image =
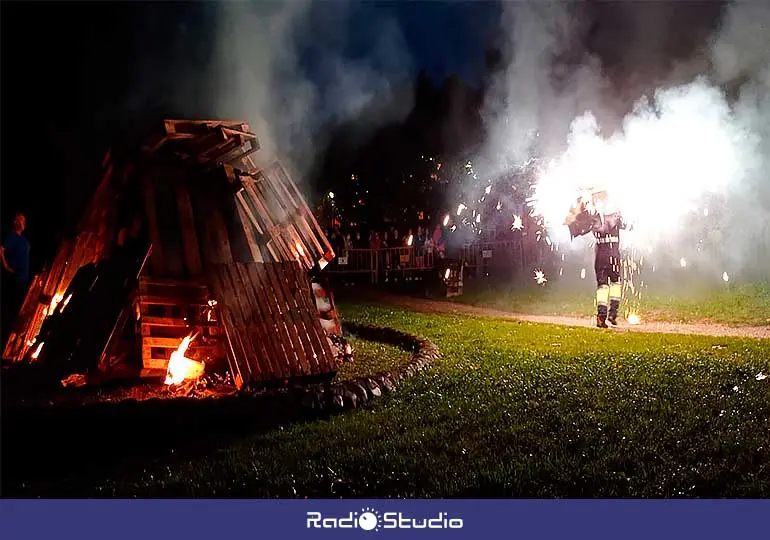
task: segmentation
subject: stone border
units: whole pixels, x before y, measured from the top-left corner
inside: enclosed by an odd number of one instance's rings
[[[393,392],[401,382],[426,368],[432,362],[440,357],[440,352],[437,346],[429,340],[390,328],[347,322],[342,325],[346,334],[355,336],[365,340],[385,343],[406,350],[413,350],[409,360],[403,365],[391,370],[379,372],[371,375],[324,385],[317,385],[306,388],[301,398],[302,405],[313,409],[335,411],[353,409],[367,404],[384,392]]]

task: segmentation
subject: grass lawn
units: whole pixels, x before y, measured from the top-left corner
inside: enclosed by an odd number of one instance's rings
[[[353,349],[355,362],[345,363],[337,373],[334,381],[347,380],[359,377],[372,375],[379,372],[396,368],[408,362],[410,353],[391,345],[359,339],[354,337],[348,337],[347,341]]]
[[[757,375],[770,373],[770,341],[655,334],[609,333],[597,330],[448,315],[418,314],[385,307],[341,304],[344,319],[393,327],[433,339],[445,356],[426,371],[404,382],[395,393],[376,400],[370,408],[354,411],[326,420],[285,426],[265,432],[221,439],[213,450],[182,449],[129,466],[123,463],[77,471],[57,480],[57,487],[79,495],[306,497],[367,496],[400,497],[510,496],[521,497],[769,497],[770,489],[770,380]]]
[[[645,321],[683,322],[689,323],[707,322],[731,325],[770,325],[770,284],[755,284],[708,287],[689,284],[683,284],[676,289],[660,287],[646,289],[640,298],[624,299],[621,311],[623,316],[629,307]],[[519,313],[542,315],[588,316],[595,313],[593,281],[589,279],[578,284],[548,283],[544,286],[530,285],[524,290],[496,286],[484,287],[483,282],[471,283],[465,288],[462,296],[453,298],[453,301]]]

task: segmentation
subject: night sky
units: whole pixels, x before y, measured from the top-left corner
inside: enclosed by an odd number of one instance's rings
[[[68,2],[3,2],[2,7],[2,229],[7,231],[15,211],[21,209],[28,214],[28,233],[33,246],[33,265],[51,254],[61,234],[70,232],[97,181],[100,161],[115,136],[143,127],[152,118],[209,116],[206,89],[221,83],[208,76],[205,68],[213,55],[217,6],[212,3]],[[414,75],[422,67],[438,82],[454,72],[476,87],[484,69],[484,51],[499,38],[501,5],[497,2],[400,2],[360,4],[349,23],[346,53],[355,59],[360,44],[371,38],[366,32],[366,19],[387,16],[396,19],[412,58]],[[590,43],[607,59],[609,66],[623,65],[616,42],[631,30],[618,24],[620,7],[611,5],[598,9]],[[312,81],[314,74],[313,50],[307,49],[299,61]],[[717,12],[717,2],[706,2],[701,11]],[[676,43],[663,43],[660,47],[676,49]],[[693,20],[689,13],[682,20]]]

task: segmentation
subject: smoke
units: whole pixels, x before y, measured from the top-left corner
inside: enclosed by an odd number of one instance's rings
[[[248,120],[262,147],[255,157],[260,165],[278,158],[283,160],[303,177],[322,148],[324,131],[337,124],[358,116],[363,116],[371,129],[384,122],[405,116],[411,108],[410,95],[405,98],[393,82],[411,76],[411,60],[399,28],[391,19],[380,16],[363,37],[350,35],[356,31],[356,19],[364,17],[366,6],[344,1],[318,3],[307,0],[293,0],[289,2],[238,1],[221,3],[217,19],[217,52],[214,73],[217,117]],[[356,59],[352,57],[350,42],[356,39],[355,49],[366,48]]]
[[[650,47],[649,59],[645,57],[646,41],[634,42],[624,54],[594,53],[588,45],[594,39],[590,14],[583,4],[507,3],[503,23],[509,30],[509,65],[493,84],[484,112],[489,138],[483,157],[486,176],[494,177],[538,159],[539,171],[535,178],[533,212],[544,219],[552,238],[570,242],[562,220],[577,196],[598,188],[607,189],[617,205],[636,226],[626,244],[644,251],[650,264],[665,265],[685,259],[706,274],[722,278],[723,272],[748,278],[767,278],[770,265],[770,36],[770,5],[738,2],[726,6],[716,28],[691,34],[667,63],[661,62],[661,48]],[[634,17],[625,27],[621,19],[614,23],[632,36],[648,35],[640,27],[657,25],[650,39],[674,42],[678,26],[660,18],[658,7],[656,17]],[[651,73],[645,80],[630,76],[635,66],[638,73]],[[622,47],[624,40],[617,40],[614,47]],[[634,11],[625,6],[627,17]],[[584,249],[580,241],[572,245]]]

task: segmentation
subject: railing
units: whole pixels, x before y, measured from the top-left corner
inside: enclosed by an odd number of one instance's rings
[[[415,279],[426,271],[441,270],[447,265],[441,261],[461,261],[470,276],[484,276],[495,270],[503,270],[508,277],[514,274],[529,274],[529,266],[535,265],[540,257],[539,250],[526,249],[521,240],[508,240],[504,241],[478,242],[448,249],[446,253],[440,253],[435,249],[428,248],[402,247],[375,249],[353,249],[343,250],[325,271],[336,274],[359,275],[369,275],[371,283],[376,284],[389,281],[393,278]]]

